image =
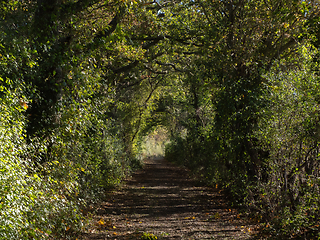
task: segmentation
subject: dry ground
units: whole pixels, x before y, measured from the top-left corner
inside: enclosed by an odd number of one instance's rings
[[[218,189],[205,187],[189,177],[188,171],[173,165],[161,158],[154,158],[146,161],[143,169],[137,172],[129,179],[125,183],[122,188],[112,193],[107,201],[101,204],[94,218],[92,226],[82,236],[82,240],[101,239],[112,239],[116,240],[135,239],[181,239],[249,239],[254,227],[249,225],[241,218],[236,209],[229,208],[226,198]]]

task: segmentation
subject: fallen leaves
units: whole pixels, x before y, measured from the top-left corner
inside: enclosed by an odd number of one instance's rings
[[[106,222],[102,219],[101,218],[98,222],[98,225],[102,226],[106,224]]]
[[[114,194],[112,200],[108,199],[108,204],[103,205],[106,212],[102,218],[97,218],[95,222],[95,232],[106,236],[106,239],[121,239],[125,240],[136,239],[140,239],[144,235],[146,239],[158,237],[159,240],[163,237],[162,232],[166,232],[165,236],[169,235],[173,238],[184,239],[203,239],[209,237],[220,237],[226,234],[232,235],[231,239],[239,239],[240,236],[247,238],[255,229],[250,225],[246,225],[245,219],[236,209],[232,209],[223,197],[219,195],[217,191],[207,193],[202,187],[196,188],[192,186],[184,186],[180,189],[177,182],[175,191],[171,188],[153,186],[154,179],[165,179],[163,184],[174,186],[175,179],[179,179],[174,175],[170,175],[174,180],[168,180],[168,174],[164,171],[160,171],[156,168],[150,170],[153,174],[146,174],[142,171],[140,176],[134,184],[123,188]],[[151,181],[145,176],[150,176]],[[145,185],[146,181],[150,184]],[[143,183],[139,183],[140,179]]]
[[[245,233],[249,233],[253,230],[249,227],[241,226],[241,231]]]

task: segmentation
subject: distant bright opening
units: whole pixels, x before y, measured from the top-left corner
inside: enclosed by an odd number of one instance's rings
[[[165,146],[169,141],[168,136],[169,136],[168,132],[164,127],[160,126],[156,128],[145,137],[143,142],[142,145],[142,156],[143,158],[150,157],[164,157],[165,153]]]

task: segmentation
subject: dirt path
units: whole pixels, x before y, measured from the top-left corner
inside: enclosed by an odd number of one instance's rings
[[[236,210],[229,208],[223,195],[218,190],[210,188],[204,187],[188,177],[188,172],[180,168],[176,167],[162,159],[154,159],[146,161],[144,168],[133,175],[119,191],[114,192],[108,202],[103,203],[99,209],[97,215],[94,220],[95,224],[90,230],[83,234],[83,240],[98,239],[115,239],[119,240],[130,239],[157,239],[179,239],[249,239],[252,226],[243,226],[244,222],[239,216]]]

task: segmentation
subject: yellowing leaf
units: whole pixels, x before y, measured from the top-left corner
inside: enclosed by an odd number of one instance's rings
[[[21,106],[22,107],[26,110],[28,107],[27,103],[23,100],[21,98],[19,102]]]
[[[105,225],[105,223],[103,219],[100,219],[98,222],[99,225]]]

